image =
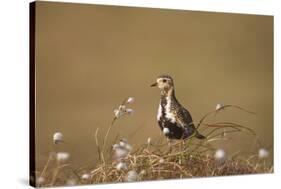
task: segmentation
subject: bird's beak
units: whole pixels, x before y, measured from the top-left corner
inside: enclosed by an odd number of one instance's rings
[[[157,86],[157,82],[151,85],[149,86],[153,87]]]

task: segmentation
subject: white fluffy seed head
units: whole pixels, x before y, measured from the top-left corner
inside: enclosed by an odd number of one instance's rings
[[[130,108],[126,108],[126,106],[124,105],[120,105],[118,109],[114,109],[114,114],[116,118],[119,118],[124,115],[128,114],[130,115],[134,113],[134,110]]]
[[[120,147],[125,149],[129,151],[133,150],[132,149],[132,146],[129,144],[127,139],[124,138],[120,140],[119,145]]]
[[[162,157],[159,161],[159,163],[164,163],[165,161]]]
[[[119,118],[124,115],[124,112],[118,109],[115,109],[114,112],[115,117],[118,118]]]
[[[128,144],[124,141],[122,139],[119,143],[120,148],[121,147],[124,147]]]
[[[126,107],[124,105],[120,105],[119,108],[114,110],[114,114],[116,118],[118,118],[122,116],[126,113]]]
[[[151,144],[151,140],[150,136],[147,140],[147,144],[150,145]]]
[[[127,164],[123,162],[119,162],[116,166],[116,169],[119,170],[127,170]]]
[[[138,173],[134,170],[132,170],[127,173],[126,181],[129,182],[133,182],[138,180]]]
[[[84,173],[81,177],[82,180],[88,180],[90,177],[91,176],[87,173]]]
[[[113,145],[112,149],[113,149],[115,158],[119,160],[126,157],[130,152],[132,150],[132,146],[128,143],[127,139],[121,139],[119,143]]]
[[[54,144],[58,144],[63,142],[63,134],[60,132],[56,132],[55,134],[54,132],[53,139]]]
[[[216,150],[216,151],[214,155],[214,157],[216,160],[221,162],[225,160],[226,156],[225,151],[223,149],[220,149]]]
[[[135,113],[134,112],[134,110],[129,108],[127,110],[126,108],[126,113],[131,114]]]
[[[163,131],[163,133],[166,135],[170,133],[168,132],[170,132],[168,128],[164,128]]]
[[[130,104],[128,103],[134,103],[135,99],[134,97],[130,97],[128,98],[126,103]]]
[[[267,151],[265,148],[260,148],[262,149],[259,149],[258,157],[261,159],[267,158],[269,155],[268,149]]]
[[[126,110],[126,106],[124,105],[120,105],[118,109],[123,112],[127,111]]]
[[[115,149],[115,158],[117,159],[121,159],[126,157],[129,153],[129,151],[127,149],[123,148],[119,148]]]
[[[68,160],[70,156],[70,154],[66,152],[59,152],[56,154],[56,158],[58,162],[64,162]]]
[[[117,150],[116,149],[121,147],[120,144],[114,144],[112,147],[113,150]]]
[[[39,176],[36,180],[36,184],[38,185],[42,185],[45,181],[45,178],[41,176]]]
[[[217,110],[221,109],[224,105],[220,103],[217,104],[215,109]]]

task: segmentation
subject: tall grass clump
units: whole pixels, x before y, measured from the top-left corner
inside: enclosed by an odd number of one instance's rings
[[[149,137],[145,143],[137,146],[132,144],[126,139],[121,136],[111,136],[110,138],[115,138],[114,142],[110,143],[109,138],[116,121],[120,118],[127,115],[132,115],[133,109],[126,107],[134,103],[134,97],[128,97],[114,111],[114,116],[103,137],[99,134],[99,128],[96,129],[94,138],[99,158],[99,162],[93,166],[86,166],[75,170],[68,161],[70,155],[66,152],[52,152],[43,170],[37,174],[37,186],[50,186],[105,183],[126,182],[183,178],[248,174],[263,173],[273,173],[273,164],[268,160],[270,152],[267,148],[262,147],[254,130],[246,126],[237,123],[224,121],[210,123],[206,121],[210,116],[219,114],[222,111],[236,109],[251,114],[256,114],[239,106],[218,104],[214,111],[210,111],[201,118],[196,126],[207,139],[201,140],[191,137],[184,141],[175,141],[169,146],[167,141],[164,136],[153,139]],[[212,145],[213,141],[223,142],[230,139],[226,137],[230,133],[238,135],[246,132],[258,141],[259,147],[256,153],[244,155],[240,154],[227,154],[227,149],[217,148]],[[54,146],[63,144],[64,142],[62,134],[55,133],[53,137]]]

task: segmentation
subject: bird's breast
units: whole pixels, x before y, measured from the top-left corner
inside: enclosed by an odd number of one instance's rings
[[[159,105],[157,115],[157,119],[158,121],[165,120],[170,121],[168,122],[174,123],[176,122],[176,118],[173,110],[172,109],[172,102],[170,97],[165,97],[167,98],[162,98]]]
[[[165,117],[170,121],[173,123],[177,122],[176,121],[176,118],[174,112],[172,110],[172,102],[171,97],[166,97],[166,101],[165,112]]]

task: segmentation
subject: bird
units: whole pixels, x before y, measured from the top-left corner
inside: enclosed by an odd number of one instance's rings
[[[157,121],[160,128],[169,140],[170,139],[184,140],[194,136],[199,139],[205,139],[206,137],[199,133],[194,124],[191,115],[187,109],[186,109],[180,104],[175,95],[175,89],[173,80],[171,76],[166,74],[164,74],[157,77],[156,82],[151,85],[151,87],[157,87],[160,89],[161,95],[160,101],[157,114]]]

